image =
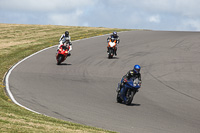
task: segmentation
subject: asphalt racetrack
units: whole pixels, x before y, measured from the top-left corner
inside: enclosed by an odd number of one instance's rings
[[[22,105],[30,109],[47,115],[68,121],[119,132],[126,133],[200,133],[200,33],[196,32],[181,32],[159,31],[131,31],[118,33],[120,37],[121,41],[118,47],[117,56],[112,59],[107,58],[106,48],[107,46],[106,40],[108,36],[102,36],[73,42],[72,56],[68,58],[62,65],[57,66],[55,56],[57,47],[53,47],[37,54],[25,60],[15,67],[9,76],[9,88],[16,101]],[[141,65],[142,85],[139,91],[135,96],[131,105],[127,106],[116,102],[116,91],[117,85],[121,78],[128,70],[132,69],[135,64]]]

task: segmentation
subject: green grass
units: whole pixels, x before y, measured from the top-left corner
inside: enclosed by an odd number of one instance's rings
[[[112,132],[105,130],[73,123],[53,118],[31,112],[25,109],[14,104],[6,94],[4,85],[3,84],[3,79],[4,75],[9,69],[12,66],[19,61],[27,56],[47,47],[49,47],[58,44],[58,41],[61,35],[67,30],[69,30],[72,41],[90,37],[95,36],[111,33],[114,31],[125,31],[128,29],[116,29],[106,28],[98,27],[100,28],[88,27],[80,27],[76,26],[76,27],[63,26],[43,25],[30,25],[8,24],[0,24],[0,82],[0,99],[0,132],[13,132],[11,133],[18,132],[67,132],[71,133],[76,132],[83,132],[87,133],[90,132],[99,133]]]

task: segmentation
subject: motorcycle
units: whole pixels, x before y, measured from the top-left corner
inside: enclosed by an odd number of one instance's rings
[[[112,41],[111,39],[108,43],[107,50],[109,60],[111,58],[113,58],[114,54],[116,47],[115,49],[116,45],[116,40]]]
[[[58,65],[62,64],[60,63],[66,60],[68,54],[68,50],[65,46],[61,46],[58,51],[57,56],[56,54],[57,65]]]
[[[141,85],[138,79],[137,78],[134,80],[130,78],[131,79],[127,79],[127,82],[123,83],[125,84],[121,87],[121,91],[120,88],[120,83],[118,83],[117,94],[117,102],[120,103],[124,102],[126,105],[130,105],[132,102],[133,98],[138,91],[138,90],[141,86]],[[124,80],[122,77],[121,84]],[[123,94],[123,89],[125,89],[125,91]]]

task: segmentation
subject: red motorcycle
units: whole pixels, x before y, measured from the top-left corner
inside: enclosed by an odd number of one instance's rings
[[[66,60],[68,54],[68,50],[67,47],[62,45],[59,49],[57,55],[56,54],[57,65],[58,65],[62,64],[60,63]]]

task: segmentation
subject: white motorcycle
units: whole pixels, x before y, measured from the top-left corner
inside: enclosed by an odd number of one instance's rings
[[[117,46],[116,41],[117,40],[111,39],[110,40],[108,43],[107,50],[109,60],[111,58],[113,58],[116,48],[116,44]]]

